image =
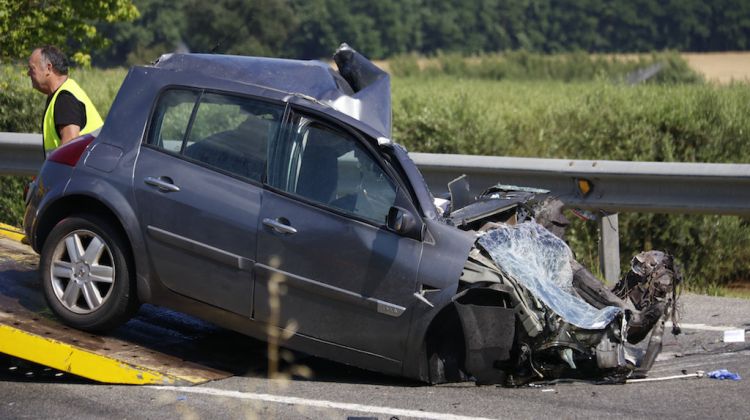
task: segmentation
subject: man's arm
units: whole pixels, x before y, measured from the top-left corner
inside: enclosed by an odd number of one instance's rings
[[[55,106],[54,112],[56,129],[61,140],[61,145],[66,143],[80,135],[80,131],[86,125],[85,109],[84,105],[79,101],[68,91],[63,91],[59,93]]]
[[[61,145],[66,143],[80,136],[80,126],[73,124],[69,125],[61,126],[57,126],[58,131],[61,141]]]

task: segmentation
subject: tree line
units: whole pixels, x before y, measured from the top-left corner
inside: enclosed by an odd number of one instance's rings
[[[25,53],[30,43],[46,42],[63,43],[67,50],[91,56],[93,64],[101,66],[118,66],[152,61],[162,53],[180,50],[301,58],[328,58],[341,42],[345,41],[371,58],[380,59],[411,52],[428,55],[444,52],[472,54],[513,50],[548,53],[574,51],[597,52],[643,52],[660,50],[703,51],[745,50],[750,48],[750,0],[337,0],[60,0],[53,2],[42,0],[0,0],[0,58]]]
[[[212,0],[132,0],[142,15],[135,21],[100,25],[100,30],[112,43],[111,47],[94,55],[94,62],[103,65],[120,65],[153,60],[161,53],[178,49],[202,52],[311,58],[329,57],[340,42],[345,41],[370,57],[378,59],[411,52],[429,55],[439,52],[458,52],[470,54],[521,49],[536,52],[586,51],[591,52],[640,52],[669,49],[688,51],[744,50],[750,48],[750,1],[744,0],[352,0]]]

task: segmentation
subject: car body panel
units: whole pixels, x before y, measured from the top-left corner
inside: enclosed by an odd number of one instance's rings
[[[149,147],[143,147],[138,158],[133,180],[138,221],[144,237],[149,258],[157,278],[172,290],[198,300],[248,316],[252,315],[253,275],[256,247],[256,232],[263,188],[252,183],[234,178]],[[168,192],[146,183],[148,177],[171,180],[180,190]]]
[[[430,262],[421,264],[418,279],[419,288],[417,292],[422,294],[433,306],[422,304],[416,306],[406,347],[407,353],[403,359],[417,361],[421,359],[425,339],[428,329],[437,315],[452,304],[452,297],[456,294],[459,284],[454,280],[460,277],[467,257],[475,241],[475,235],[469,232],[465,232],[436,221],[425,218],[426,230],[429,234],[423,249],[422,261]],[[403,376],[425,379],[426,373],[419,370],[424,367],[419,363],[411,363],[403,365]]]
[[[293,234],[280,233],[266,226],[261,227],[258,237],[258,279],[256,299],[256,318],[267,322],[273,316],[268,285],[275,275],[286,286],[286,293],[279,296],[280,312],[277,317],[280,326],[295,320],[299,332],[309,336],[398,359],[402,358],[410,317],[407,309],[417,302],[412,296],[415,291],[422,244],[409,238],[403,238],[385,229],[350,219],[321,208],[296,201],[284,195],[267,191],[262,208],[261,219],[274,219],[283,218],[298,231]]]
[[[31,184],[29,189],[24,217],[24,230],[30,244],[35,251],[40,252],[41,248],[41,244],[37,235],[39,225],[43,216],[48,208],[58,200],[58,198],[64,196],[67,183],[74,168],[53,162],[46,162],[43,169]],[[59,182],[59,180],[66,180],[66,182]]]

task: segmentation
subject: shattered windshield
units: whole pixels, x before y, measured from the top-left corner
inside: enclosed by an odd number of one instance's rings
[[[522,223],[515,225],[502,225],[483,234],[478,241],[500,268],[504,272],[526,288],[567,322],[584,329],[603,329],[621,312],[620,308],[609,306],[597,310],[574,293],[572,283],[573,273],[570,262],[572,254],[567,244],[537,223]]]

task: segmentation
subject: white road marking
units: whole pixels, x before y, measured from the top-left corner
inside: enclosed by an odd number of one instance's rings
[[[148,386],[149,388],[182,393],[190,393],[241,399],[256,400],[275,403],[344,410],[375,414],[383,414],[389,416],[397,416],[441,420],[492,420],[487,418],[456,415],[443,413],[373,406],[303,398],[226,390],[213,388],[204,388],[169,386]]]
[[[685,329],[695,330],[710,331],[722,332],[728,330],[739,329],[734,326],[715,326],[703,324],[679,323],[680,328]],[[665,324],[665,328],[672,328],[672,322],[668,322]],[[739,328],[740,330],[744,328]]]

